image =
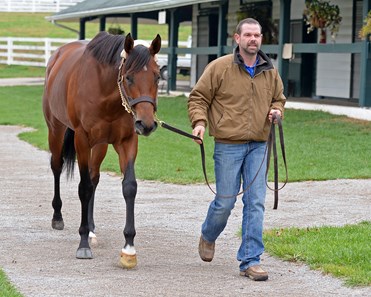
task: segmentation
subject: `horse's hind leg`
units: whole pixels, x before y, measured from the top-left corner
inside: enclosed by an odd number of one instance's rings
[[[51,154],[51,168],[53,173],[54,179],[54,195],[53,199],[52,204],[54,211],[52,221],[52,229],[63,230],[64,228],[64,223],[61,211],[62,205],[62,201],[60,195],[60,177],[62,172],[63,164],[62,150],[63,148],[63,140],[65,129],[64,127],[60,127],[52,130],[49,128],[48,140],[49,142],[49,147]]]
[[[94,208],[95,192],[100,179],[100,166],[103,161],[108,149],[108,144],[100,144],[93,147],[91,156],[90,175],[93,186],[93,193],[91,198],[89,202],[88,213],[89,236],[90,242],[93,245],[97,244],[95,232],[94,213]]]
[[[92,259],[93,257],[91,249],[89,243],[89,230],[88,215],[89,203],[94,192],[94,187],[90,177],[89,166],[91,155],[91,149],[84,131],[76,131],[75,144],[76,149],[79,168],[80,176],[80,181],[78,189],[78,192],[81,204],[81,222],[79,230],[80,238],[80,243],[76,253],[76,258],[83,259]]]

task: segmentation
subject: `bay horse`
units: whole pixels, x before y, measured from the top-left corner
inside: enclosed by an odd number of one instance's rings
[[[43,111],[48,129],[48,139],[51,156],[50,166],[54,176],[54,188],[52,228],[59,230],[65,228],[61,211],[62,205],[60,194],[60,175],[66,167],[67,177],[72,177],[76,156],[79,169],[80,178],[78,193],[81,204],[81,223],[79,228],[80,240],[76,255],[80,259],[93,259],[89,241],[95,238],[95,228],[93,214],[95,190],[99,182],[101,164],[107,152],[108,144],[112,144],[119,157],[120,170],[124,177],[122,183],[122,191],[126,204],[126,220],[124,231],[125,243],[121,251],[120,264],[125,268],[131,268],[137,265],[136,252],[134,245],[134,238],[136,234],[134,223],[134,206],[137,188],[134,166],[138,148],[138,135],[147,136],[156,129],[157,125],[155,113],[157,105],[157,95],[160,76],[159,68],[156,62],[156,55],[161,47],[161,38],[158,34],[148,47],[135,44],[130,32],[127,36],[116,35],[100,32],[90,41],[75,41],[62,46],[52,55],[47,64],[43,97]]]

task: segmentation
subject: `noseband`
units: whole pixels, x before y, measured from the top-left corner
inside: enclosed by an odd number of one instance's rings
[[[152,98],[148,96],[141,96],[137,98],[134,99],[128,95],[125,89],[123,82],[123,76],[121,73],[122,68],[125,61],[125,58],[123,58],[120,63],[118,76],[117,83],[120,95],[122,101],[122,105],[129,114],[133,114],[134,115],[133,107],[137,104],[143,102],[147,102],[152,104],[154,108],[154,111],[157,111],[157,98]]]

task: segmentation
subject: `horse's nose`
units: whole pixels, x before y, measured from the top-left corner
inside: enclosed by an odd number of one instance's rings
[[[157,129],[157,122],[155,121],[150,125],[148,125],[141,120],[136,120],[135,123],[135,130],[138,135],[148,136]]]

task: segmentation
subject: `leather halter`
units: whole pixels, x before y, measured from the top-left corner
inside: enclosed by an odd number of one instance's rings
[[[157,110],[157,98],[152,98],[148,96],[141,96],[133,99],[133,98],[128,95],[125,89],[123,82],[123,76],[121,73],[122,67],[125,61],[125,58],[122,58],[119,68],[117,83],[119,90],[120,96],[122,101],[122,105],[129,114],[135,114],[133,109],[136,104],[143,102],[147,102],[152,104],[156,113]]]

